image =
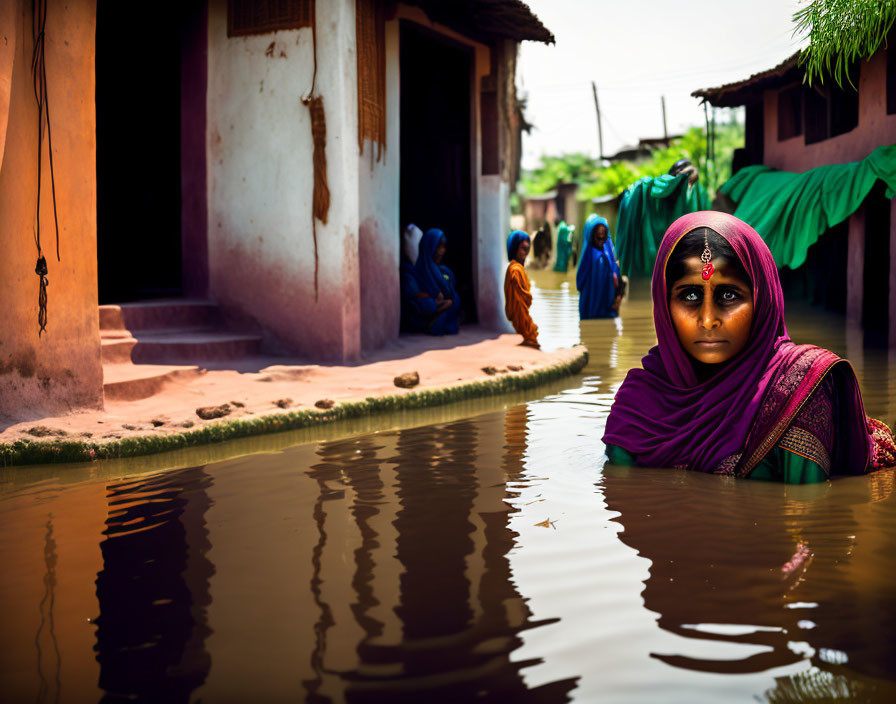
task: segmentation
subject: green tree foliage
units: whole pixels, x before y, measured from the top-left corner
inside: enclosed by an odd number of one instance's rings
[[[886,44],[886,38],[896,19],[896,0],[810,0],[794,14],[795,36],[809,37],[809,45],[801,53],[800,60],[806,71],[805,78],[810,85],[815,79],[822,83],[826,75],[831,75],[839,86],[843,87],[843,78],[852,85],[849,73],[850,63],[868,58]]]
[[[599,161],[583,153],[570,153],[558,156],[542,156],[540,166],[534,170],[523,172],[520,184],[520,191],[526,195],[538,195],[551,191],[560,183],[586,183],[592,181],[601,169],[601,165]]]
[[[733,121],[715,125],[715,161],[706,162],[706,130],[701,127],[692,127],[680,138],[673,141],[669,147],[655,150],[647,160],[640,162],[617,161],[604,166],[597,160],[581,153],[542,157],[540,166],[535,170],[524,173],[521,182],[521,190],[524,195],[537,195],[551,191],[561,182],[575,182],[581,185],[578,194],[579,199],[587,200],[606,195],[617,195],[644,176],[655,177],[666,173],[677,160],[687,157],[700,171],[701,180],[712,198],[719,186],[730,177],[733,150],[743,146],[744,130],[742,123]]]

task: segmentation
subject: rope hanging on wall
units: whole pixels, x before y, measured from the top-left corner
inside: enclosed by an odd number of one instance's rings
[[[34,92],[38,109],[38,143],[36,216],[34,237],[37,250],[37,260],[35,272],[40,278],[38,305],[39,338],[47,326],[47,304],[48,266],[42,251],[40,239],[40,206],[42,175],[42,158],[45,124],[47,137],[53,206],[57,261],[60,261],[58,217],[57,212],[50,117],[47,85],[45,55],[45,45],[47,10],[47,0],[32,0],[32,24],[33,54],[31,67]]]
[[[318,272],[319,266],[316,222],[318,218],[323,224],[327,224],[330,201],[330,193],[327,182],[326,143],[326,122],[322,96],[314,96],[317,68],[316,37],[316,8],[314,8],[311,26],[313,50],[313,72],[311,88],[302,98],[302,103],[309,108],[313,146],[313,188],[312,211],[312,229],[314,249],[314,289],[315,301],[318,301]]]

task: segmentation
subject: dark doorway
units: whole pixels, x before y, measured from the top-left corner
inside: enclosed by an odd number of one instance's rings
[[[848,220],[832,227],[819,237],[817,242],[808,248],[805,263],[795,270],[784,268],[780,270],[780,278],[784,292],[787,297],[799,298],[821,306],[828,310],[842,314],[846,314],[846,303],[847,271],[844,264],[847,260],[848,244]]]
[[[890,201],[886,196],[886,186],[882,181],[878,181],[865,199],[865,253],[863,279],[863,300],[862,323],[866,343],[876,346],[886,346],[888,337],[889,276],[890,272]]]
[[[181,54],[180,3],[163,2],[149,11],[139,3],[99,0],[97,11],[96,52],[97,192],[97,238],[99,302],[110,303],[181,295],[181,90]]]
[[[471,180],[471,109],[472,53],[470,49],[411,23],[402,22],[400,36],[401,110],[400,222],[402,228],[412,221],[425,231],[436,226],[445,232],[448,245],[445,263],[454,272],[466,323],[477,322],[476,304],[473,282],[473,236]]]

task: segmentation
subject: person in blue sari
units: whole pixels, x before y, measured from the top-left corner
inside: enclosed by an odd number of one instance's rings
[[[415,266],[419,251],[419,244],[423,235],[422,231],[414,224],[409,224],[402,233],[402,237],[400,261],[400,284],[401,302],[400,331],[406,333],[420,333],[425,332],[426,324],[436,313],[436,301],[421,291],[416,277]]]
[[[446,238],[442,230],[434,228],[427,231],[420,241],[418,258],[415,267],[415,273],[420,292],[430,299],[434,305],[432,314],[428,318],[425,325],[425,332],[434,335],[457,334],[459,327],[460,299],[455,287],[455,277],[449,268],[441,264],[447,249]]]
[[[576,282],[579,293],[579,310],[581,319],[604,318],[614,318],[618,316],[617,290],[620,284],[620,272],[606,219],[593,213],[587,220],[583,229],[583,252],[577,268]]]

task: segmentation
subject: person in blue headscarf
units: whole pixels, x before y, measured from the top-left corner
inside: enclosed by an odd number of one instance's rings
[[[618,316],[618,307],[617,292],[621,283],[620,272],[609,230],[607,220],[593,213],[587,220],[583,229],[583,252],[577,270],[576,281],[579,292],[580,319],[605,318],[614,318]]]
[[[455,287],[455,277],[449,268],[441,264],[447,249],[446,238],[442,230],[434,228],[427,231],[420,241],[418,257],[415,266],[415,274],[421,292],[430,298],[435,305],[433,312],[426,321],[425,332],[434,335],[457,334],[459,327],[460,299]]]

